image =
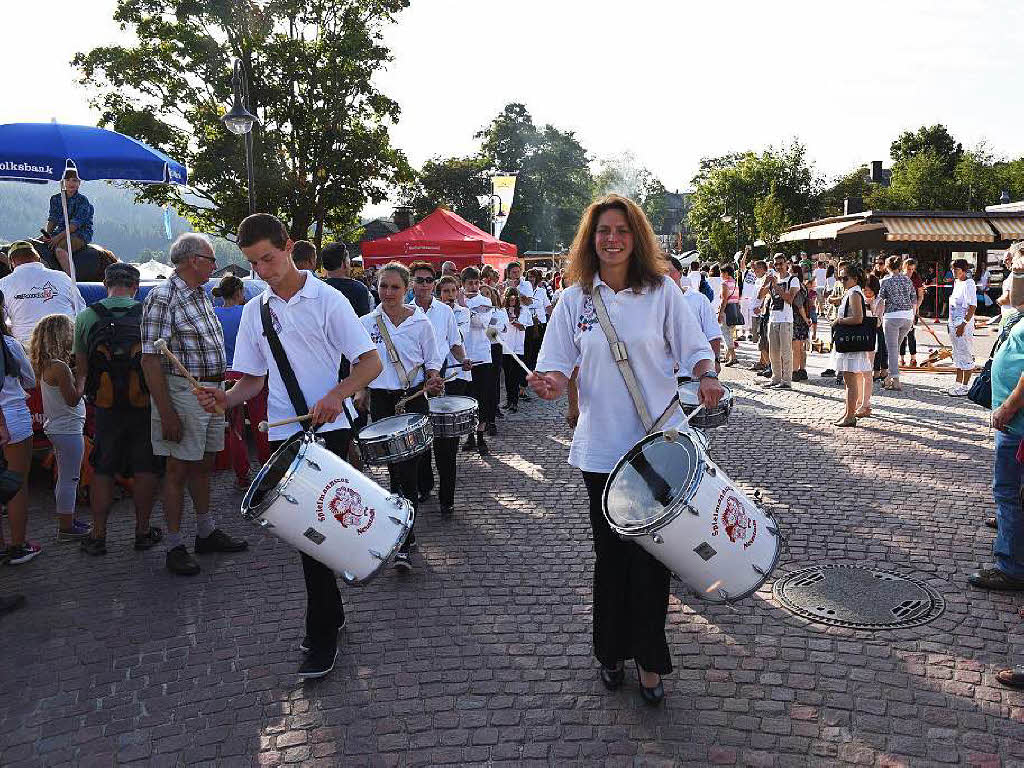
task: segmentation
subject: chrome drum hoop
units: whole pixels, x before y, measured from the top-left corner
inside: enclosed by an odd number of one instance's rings
[[[445,396],[429,399],[430,411],[429,415],[434,437],[439,439],[460,437],[471,433],[476,429],[478,422],[478,405],[475,399],[464,396]]]
[[[398,463],[411,459],[430,449],[433,440],[433,436],[430,418],[426,414],[406,413],[402,417],[414,417],[408,425],[394,431],[378,435],[365,436],[367,430],[383,424],[394,417],[388,417],[362,430],[356,438],[360,453],[367,464],[384,465]]]
[[[241,506],[242,517],[250,522],[257,523],[263,515],[286,490],[295,472],[299,467],[310,444],[317,438],[309,432],[301,432],[286,440],[258,472],[244,495]],[[278,458],[291,451],[295,442],[300,443],[293,458],[274,487],[266,490],[261,489],[262,481],[279,466]]]

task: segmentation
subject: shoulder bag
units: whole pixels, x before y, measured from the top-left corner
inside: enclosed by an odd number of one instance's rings
[[[832,336],[834,348],[838,353],[865,352],[873,351],[876,346],[876,318],[870,315],[865,297],[860,293],[863,306],[863,318],[861,324],[853,325],[834,324],[832,330]],[[843,317],[849,316],[849,299],[848,297]]]
[[[745,320],[739,303],[730,303],[730,300],[737,295],[735,286],[727,299],[725,307],[725,315],[726,325],[731,327],[740,326],[745,324]]]
[[[991,371],[995,353],[1005,342],[1014,326],[1023,318],[1024,314],[1018,313],[1006,322],[982,370],[974,380],[967,394],[967,399],[984,408],[991,409],[992,405]]]

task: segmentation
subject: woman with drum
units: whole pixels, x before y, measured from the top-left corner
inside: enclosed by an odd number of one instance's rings
[[[602,495],[607,479],[621,457],[647,432],[635,403],[657,418],[676,395],[675,365],[699,381],[699,397],[705,406],[715,406],[724,393],[715,371],[713,352],[679,290],[666,275],[667,265],[648,219],[631,199],[612,194],[592,204],[583,215],[571,250],[566,289],[555,308],[538,359],[537,370],[526,379],[541,398],[553,401],[565,393],[573,369],[578,365],[579,418],[569,454],[569,463],[581,470],[588,494],[595,553],[593,642],[603,684],[611,690],[623,685],[625,660],[635,660],[644,701],[658,705],[665,696],[661,676],[673,670],[665,633],[671,572],[634,542],[622,540],[612,531],[603,511]],[[613,330],[625,347],[637,384],[635,400],[616,361],[598,315],[605,308]]]
[[[405,305],[403,301],[410,284],[410,272],[403,264],[393,262],[384,266],[378,274],[378,287],[381,303],[374,311],[360,319],[380,355],[383,367],[381,374],[368,385],[370,415],[374,422],[396,415],[397,401],[423,388],[432,396],[440,393],[443,384],[439,374],[441,361],[432,325],[421,309]],[[418,455],[400,462],[388,464],[391,490],[400,492],[416,507],[419,501],[418,484],[418,464],[421,459]],[[411,570],[409,552],[415,544],[415,533],[411,530],[400,551],[395,557],[395,568]],[[422,395],[409,401],[405,408],[410,412],[429,414],[429,405]]]

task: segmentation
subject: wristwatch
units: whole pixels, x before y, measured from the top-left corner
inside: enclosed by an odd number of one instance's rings
[[[706,371],[698,377],[698,381],[702,380],[706,378],[710,378],[719,379],[719,374],[715,370],[711,369],[711,370]]]

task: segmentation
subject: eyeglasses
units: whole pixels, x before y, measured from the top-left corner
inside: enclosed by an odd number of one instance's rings
[[[199,258],[205,259],[215,264],[216,262],[216,257],[198,253],[190,254]]]
[[[414,278],[416,284],[422,285],[427,284],[431,284],[435,282],[435,278],[432,276],[418,276]]]

